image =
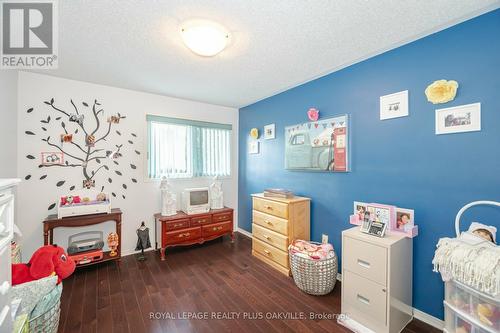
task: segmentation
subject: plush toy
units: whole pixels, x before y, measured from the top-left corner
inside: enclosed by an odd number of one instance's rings
[[[49,276],[54,275],[58,275],[58,284],[64,279],[70,276],[75,271],[75,263],[65,252],[63,248],[56,245],[47,245],[37,249],[27,264],[12,264],[12,285],[15,285],[43,278]]]

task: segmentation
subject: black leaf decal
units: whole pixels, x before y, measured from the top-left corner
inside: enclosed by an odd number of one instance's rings
[[[40,122],[45,124],[49,123],[45,120],[41,120]]]
[[[121,132],[117,130],[116,129],[116,133],[119,135],[121,135]]]
[[[134,178],[131,179],[133,183],[137,183],[137,180]]]
[[[112,193],[113,197],[116,197],[116,195],[113,191]]]
[[[50,122],[51,118],[49,115],[47,118],[47,123]]]
[[[137,168],[134,164],[130,164],[130,166],[132,169],[136,169]]]
[[[66,128],[64,127],[66,126],[64,122],[61,122],[61,123],[62,128]]]
[[[126,184],[122,184],[122,187],[125,189],[127,189],[127,185]]]
[[[138,136],[134,133],[132,133],[130,134],[134,137],[136,137]]]
[[[74,133],[77,134],[78,132],[78,127],[77,130],[76,128]]]
[[[108,178],[108,182],[111,183],[112,183],[112,179],[110,178]]]
[[[88,104],[86,102],[82,102],[82,104],[86,107],[88,107]]]
[[[104,168],[108,171],[109,171],[109,167],[106,165],[104,165]]]
[[[119,165],[119,162],[115,161],[113,161],[115,165]]]
[[[56,204],[57,203],[51,203],[53,204],[49,205],[48,209],[49,211],[55,208]]]
[[[125,119],[127,117],[125,116],[121,116],[122,119]]]
[[[33,159],[31,160],[35,159],[35,157],[31,155],[30,155],[25,156],[29,159]]]
[[[64,164],[69,165],[69,162],[67,161],[64,162],[66,163]]]
[[[70,187],[70,191],[71,191],[75,189],[75,186],[74,185]]]
[[[31,175],[27,175],[26,177],[25,175],[25,180],[29,180],[31,177]]]
[[[125,195],[122,195],[122,198],[125,199],[126,198]]]
[[[133,144],[133,141],[129,140],[128,139],[128,143]]]
[[[65,181],[60,181],[56,183],[57,188],[58,187],[62,187],[60,186],[64,185]]]
[[[101,187],[101,192],[105,191],[104,190],[104,186]]]
[[[136,150],[135,149],[135,153],[138,155],[142,154],[139,152],[141,151]]]
[[[38,164],[38,168],[42,168],[43,166],[41,163],[39,166]]]
[[[47,101],[44,101],[45,104],[50,105],[51,105],[51,103]]]
[[[29,108],[27,111],[27,113],[31,113],[33,110],[33,108]]]
[[[91,173],[93,177],[95,175],[95,171],[93,171]]]
[[[121,117],[121,114],[119,112],[117,113],[118,117]]]
[[[122,173],[120,171],[116,170],[115,173],[120,176],[122,176]]]
[[[42,175],[40,178],[40,180],[42,180],[46,178],[48,176],[46,175]]]
[[[40,128],[44,131],[46,131],[48,130],[44,127],[42,127]]]
[[[100,159],[96,158],[96,162],[100,164],[101,163]]]
[[[62,117],[56,117],[55,120],[59,121]]]
[[[54,102],[54,98],[52,98],[50,102],[52,105]]]
[[[25,131],[25,134],[30,135],[35,135],[35,133],[31,131]]]

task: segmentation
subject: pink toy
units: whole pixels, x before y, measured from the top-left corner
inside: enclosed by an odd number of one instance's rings
[[[310,108],[307,113],[309,120],[313,121],[317,121],[319,118],[319,110],[318,110],[315,108]]]

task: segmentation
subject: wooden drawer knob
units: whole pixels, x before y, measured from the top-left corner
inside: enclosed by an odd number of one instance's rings
[[[179,238],[189,237],[190,235],[190,233],[182,233],[178,235],[178,239]]]
[[[268,205],[266,205],[265,208],[269,210],[273,210],[273,207]]]
[[[265,255],[269,255],[272,253],[270,251],[265,249],[264,252],[267,254]]]
[[[272,225],[272,222],[268,220],[265,220],[264,222],[269,225]]]
[[[264,238],[268,240],[272,239],[271,238],[271,237],[267,235],[263,235]]]

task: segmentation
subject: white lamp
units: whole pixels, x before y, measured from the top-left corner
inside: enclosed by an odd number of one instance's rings
[[[222,26],[214,22],[203,20],[195,20],[184,23],[181,28],[181,33],[183,41],[188,48],[198,55],[208,57],[214,56],[224,50],[229,40],[229,32]]]

